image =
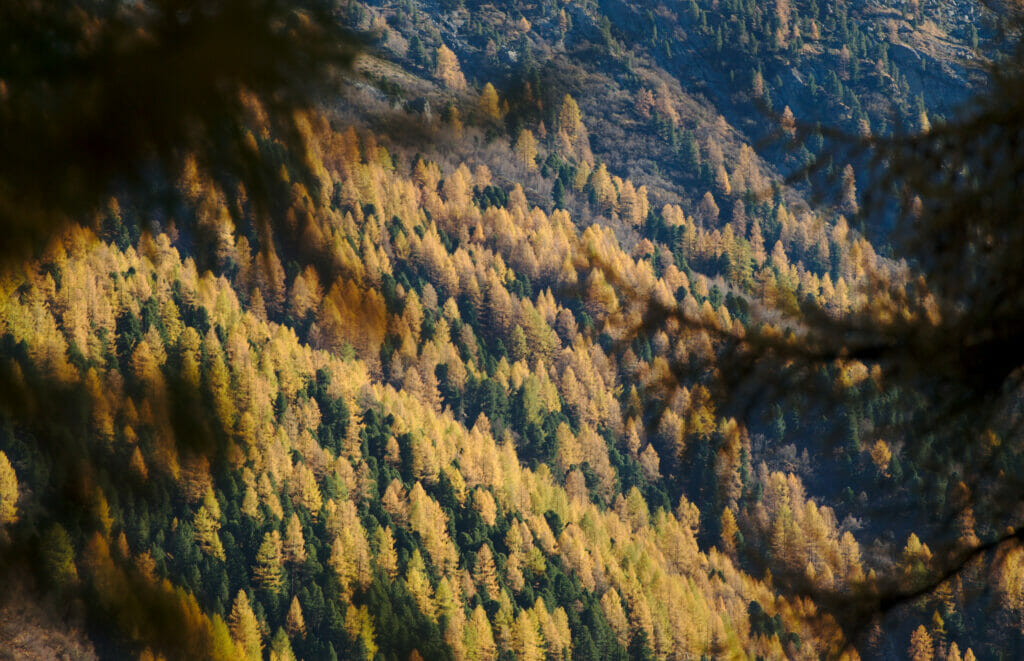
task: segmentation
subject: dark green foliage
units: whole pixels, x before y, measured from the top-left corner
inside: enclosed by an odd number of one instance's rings
[[[388,634],[379,637],[380,654],[386,659],[407,659],[413,649],[417,649],[424,658],[444,660],[451,659],[451,651],[444,642],[440,628],[420,613],[407,589],[404,581],[400,579],[393,582],[377,574],[365,596],[366,604],[375,615],[378,630]]]
[[[630,658],[626,650],[621,646],[615,633],[608,624],[598,601],[592,597],[588,597],[582,613],[569,612],[570,624],[574,640],[572,661],[602,661],[606,660],[625,661]]]

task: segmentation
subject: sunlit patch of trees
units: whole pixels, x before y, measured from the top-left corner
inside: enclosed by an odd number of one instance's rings
[[[289,212],[307,249],[325,257],[329,268],[286,269],[271,249],[259,251],[224,223],[219,272],[199,272],[166,234],[144,235],[137,246],[116,247],[86,229],[73,228],[52,242],[41,260],[6,272],[3,300],[6,361],[28,378],[78,385],[90,396],[83,430],[103,469],[88,478],[101,506],[73,521],[54,580],[70,585],[84,580],[110,617],[147,617],[113,598],[130,584],[167,597],[208,654],[366,655],[391,653],[490,659],[505,649],[525,658],[605,658],[643,649],[660,657],[724,654],[729,650],[812,658],[838,644],[837,629],[809,628],[806,604],[790,601],[736,567],[738,537],[763,525],[772,531],[770,551],[829,581],[860,580],[859,548],[850,533],[840,536],[833,516],[800,495],[795,476],[758,474],[766,484],[781,480],[786,496],[768,488],[755,512],[737,516],[749,459],[745,431],[718,415],[699,384],[683,391],[655,434],[639,423],[638,395],[676,356],[694,353],[713,360],[716,340],[667,336],[618,356],[587,330],[632,312],[598,264],[611,264],[622,279],[673,304],[688,306],[724,329],[740,323],[702,275],[627,254],[612,233],[596,225],[580,231],[567,213],[531,206],[517,187],[500,206],[475,203],[473,170],[464,165],[442,177],[437,165],[420,158],[405,172],[373,137],[311,121],[309,160],[336,193],[317,199],[296,182]],[[736,250],[734,234],[724,239],[674,207],[652,215],[642,192],[597,166],[588,185],[613,191],[596,203],[656,220],[679,237],[657,249],[695,262]],[[45,457],[35,457],[13,429],[5,442],[17,479],[4,472],[5,513],[19,488],[46,493]],[[661,475],[676,472],[696,446],[707,447],[708,488],[697,503],[666,491]],[[800,273],[781,248],[761,265],[748,251],[748,273],[800,288]],[[218,449],[209,456],[192,447],[172,419],[185,413],[198,417]],[[196,173],[186,175],[196,213],[230,198]],[[696,538],[701,519],[723,517],[720,550],[701,551]],[[774,623],[768,628],[751,624],[752,602]],[[160,646],[139,633],[138,645]],[[782,212],[784,227],[801,227]]]

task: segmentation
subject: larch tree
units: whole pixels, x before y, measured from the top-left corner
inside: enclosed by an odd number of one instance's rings
[[[287,634],[284,628],[278,628],[271,641],[269,656],[269,661],[297,661],[296,657],[292,648]]]
[[[497,514],[497,507],[494,499],[490,492],[482,487],[478,487],[473,493],[473,502],[474,508],[480,515],[485,524],[489,526],[495,525]]]
[[[545,657],[543,642],[539,633],[536,620],[529,609],[520,610],[513,627],[513,649],[516,658],[526,661],[542,661]]]
[[[368,609],[365,605],[360,607],[350,604],[346,610],[345,617],[345,629],[351,639],[360,642],[365,653],[365,659],[369,660],[374,658],[379,648],[376,642],[373,618]]]
[[[247,595],[244,590],[239,590],[234,602],[228,621],[232,637],[243,650],[248,661],[259,661],[262,657],[262,649],[263,645],[259,622],[252,609]]]
[[[485,590],[488,598],[492,600],[497,599],[499,593],[499,589],[497,581],[497,573],[494,562],[493,555],[489,545],[483,544],[477,553],[474,564],[473,575],[474,581]]]
[[[424,561],[417,548],[410,559],[407,569],[405,578],[409,591],[421,613],[431,620],[435,620],[437,614],[433,588],[429,579]]]
[[[852,166],[848,164],[843,168],[842,175],[842,189],[840,207],[841,212],[851,216],[857,214],[860,208],[858,203],[855,176]]]
[[[433,75],[448,88],[455,91],[463,91],[466,87],[466,81],[461,69],[458,59],[454,52],[442,43],[437,49],[435,70]]]
[[[464,635],[467,658],[472,661],[494,661],[497,657],[497,648],[490,623],[485,610],[478,604],[471,615],[466,625]]]
[[[725,507],[721,517],[721,534],[723,551],[732,558],[736,558],[736,535],[740,532],[733,512],[730,507]]]
[[[282,587],[284,582],[282,544],[281,536],[278,530],[266,533],[256,555],[256,560],[253,570],[254,578],[263,588],[271,592],[278,592]]]
[[[932,637],[927,631],[924,625],[920,625],[912,634],[907,652],[911,661],[932,661],[934,657],[934,647]]]
[[[293,477],[293,501],[295,505],[305,507],[315,520],[322,507],[323,503],[322,496],[312,469],[304,463],[300,463],[295,466]]]
[[[204,553],[222,561],[225,559],[223,547],[218,534],[220,524],[218,519],[219,511],[213,512],[204,503],[196,513],[193,522],[195,530],[194,537],[196,542]]]
[[[602,596],[600,602],[606,618],[619,640],[624,645],[628,645],[629,637],[629,626],[626,615],[622,607],[621,599],[615,588],[611,587]]]
[[[0,525],[11,523],[17,520],[18,481],[16,474],[6,454],[0,450]]]
[[[493,121],[500,120],[502,115],[500,104],[499,96],[493,84],[489,82],[485,84],[478,100],[478,106],[482,115],[487,119]]]
[[[293,565],[298,565],[304,562],[306,558],[306,547],[301,523],[297,515],[293,512],[287,524],[283,546],[283,556],[285,561]]]
[[[133,449],[129,464],[131,469],[137,477],[144,481],[148,478],[148,469],[141,451],[138,446]]]
[[[760,71],[755,71],[752,77],[751,88],[751,92],[755,98],[759,99],[763,97],[765,90],[765,86],[763,76]]]
[[[377,567],[387,576],[393,581],[398,575],[398,563],[394,538],[389,527],[384,527],[378,526],[374,533],[374,546],[376,550],[375,561]]]
[[[306,627],[301,605],[296,594],[291,601],[286,619],[286,628],[291,636],[301,638],[306,636]]]
[[[253,519],[258,523],[262,522],[263,516],[260,507],[260,503],[256,491],[252,485],[247,486],[243,496],[242,504],[240,509],[242,513],[248,517]]]
[[[283,510],[277,492],[270,479],[268,473],[262,473],[257,481],[256,489],[261,501],[275,518],[279,520],[283,518]]]
[[[347,594],[350,590],[351,586],[355,579],[356,570],[355,561],[339,535],[334,538],[328,560],[328,565],[334,572],[339,582],[342,592]]]
[[[523,128],[520,132],[517,140],[514,146],[514,151],[520,164],[529,171],[533,171],[538,169],[536,159],[538,154],[537,143],[532,132],[528,129]]]
[[[793,113],[790,107],[786,105],[783,110],[780,120],[781,127],[785,135],[790,139],[796,138],[796,121]]]
[[[204,368],[204,373],[206,389],[218,418],[225,431],[229,432],[234,428],[236,414],[231,391],[230,373],[224,359],[224,354],[220,343],[212,327],[205,337],[203,344],[203,352],[206,357]]]
[[[788,35],[791,13],[791,9],[789,0],[775,0],[775,11],[779,26],[779,30],[785,35]]]
[[[580,109],[576,101],[570,94],[566,94],[564,97],[558,113],[558,130],[565,133],[568,139],[574,144],[581,134],[583,129],[582,116]]]
[[[719,216],[720,210],[712,193],[708,191],[703,196],[699,205],[698,214],[700,219],[706,227],[714,227],[717,222]]]
[[[599,211],[608,214],[612,213],[616,208],[618,200],[618,194],[605,164],[601,163],[591,176],[589,183],[591,198]]]
[[[660,82],[655,99],[655,109],[662,118],[674,127],[678,126],[680,122],[680,117],[672,100],[672,94],[667,84]]]

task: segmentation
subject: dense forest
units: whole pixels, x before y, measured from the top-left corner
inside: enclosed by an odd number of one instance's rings
[[[1021,473],[1020,458],[995,428],[981,430],[978,475],[966,459],[938,466],[931,448],[950,441],[941,427],[917,424],[936,405],[931,393],[898,386],[870,355],[842,354],[789,372],[740,365],[751,346],[770,346],[775,357],[809,342],[808,320],[867,317],[934,323],[941,316],[916,265],[899,255],[897,211],[876,201],[886,184],[857,140],[926,134],[953,118],[985,84],[987,64],[999,57],[999,15],[973,1],[675,0],[655,4],[617,0],[347,0],[332,4],[327,18],[357,33],[360,53],[330,79],[335,92],[288,111],[243,85],[225,131],[256,170],[234,171],[183,139],[181,158],[111,181],[20,251],[0,250],[0,541],[0,658],[148,659],[866,659],[961,660],[1018,658],[1024,648],[1024,546],[987,544],[1020,523],[1019,502],[999,508],[984,481]],[[83,3],[74,36],[86,50],[103,22]],[[8,203],[7,167],[0,162],[0,213],[27,209]],[[23,100],[0,80],[0,107]],[[964,443],[976,429],[954,427]]]

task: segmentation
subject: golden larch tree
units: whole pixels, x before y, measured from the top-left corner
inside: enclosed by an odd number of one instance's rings
[[[570,95],[566,93],[561,105],[558,116],[558,130],[565,133],[569,140],[574,142],[579,136],[583,128],[581,111],[575,99]]]
[[[239,590],[231,610],[228,621],[232,637],[244,652],[245,658],[251,661],[257,661],[262,659],[262,649],[263,645],[259,622],[252,609],[247,595],[244,590]]]
[[[483,544],[477,553],[474,565],[473,576],[474,580],[486,593],[489,599],[496,599],[498,595],[499,591],[497,580],[497,575],[492,552],[488,544]]]
[[[284,561],[295,565],[300,564],[306,560],[306,553],[305,542],[300,521],[297,515],[293,512],[287,524],[283,546]]]
[[[538,154],[537,143],[533,133],[528,129],[523,128],[520,132],[514,147],[515,154],[520,164],[529,171],[537,170],[537,166],[536,159]]]
[[[18,483],[16,474],[6,454],[0,450],[0,525],[14,522],[17,518]]]
[[[923,625],[920,625],[912,634],[907,652],[911,661],[932,661],[934,657],[934,648],[932,638]]]
[[[478,100],[478,106],[482,115],[487,119],[492,120],[497,120],[501,119],[501,110],[499,96],[495,88],[491,82],[485,84]]]
[[[283,585],[284,579],[282,563],[283,563],[282,543],[281,536],[278,530],[266,533],[256,555],[256,562],[253,568],[253,576],[259,584],[270,592],[278,592]]]
[[[304,637],[306,633],[304,618],[300,604],[297,595],[292,598],[286,620],[286,628],[290,635],[294,637]]]
[[[460,91],[466,89],[466,81],[461,69],[457,56],[443,43],[438,47],[436,55],[435,77],[451,90]]]
[[[481,605],[477,605],[466,625],[464,637],[467,659],[473,661],[494,661],[497,657],[497,649],[489,620],[485,611]]]

